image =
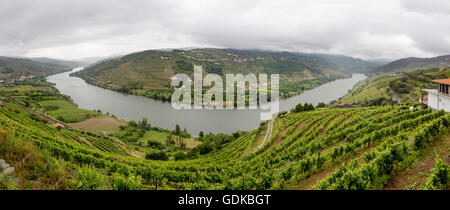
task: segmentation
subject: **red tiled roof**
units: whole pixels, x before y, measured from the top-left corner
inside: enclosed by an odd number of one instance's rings
[[[433,80],[431,81],[435,83],[446,84],[450,85],[450,78],[446,79],[439,79]]]

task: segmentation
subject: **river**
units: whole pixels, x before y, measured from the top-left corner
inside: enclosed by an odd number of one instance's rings
[[[258,127],[260,122],[260,110],[174,110],[170,103],[139,96],[125,94],[102,88],[88,84],[81,78],[68,76],[72,72],[64,72],[47,77],[48,81],[56,84],[56,88],[63,94],[69,95],[80,108],[90,110],[96,110],[100,109],[104,113],[108,112],[122,119],[140,121],[144,116],[154,126],[170,129],[174,129],[177,124],[195,136],[201,131],[208,133],[230,133],[240,130],[250,130]],[[299,103],[311,103],[316,106],[319,102],[327,103],[343,96],[358,82],[366,78],[364,74],[353,74],[351,78],[336,80],[306,91],[296,96],[280,101],[280,111],[288,111],[294,107]],[[72,71],[81,70],[77,68]]]

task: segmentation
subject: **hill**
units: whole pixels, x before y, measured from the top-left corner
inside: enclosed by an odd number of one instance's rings
[[[136,131],[126,129],[113,136],[84,132],[69,126],[59,127],[50,124],[35,114],[32,110],[17,102],[8,96],[0,108],[0,157],[7,165],[5,174],[0,174],[0,189],[182,189],[337,189],[346,190],[379,189],[448,189],[448,183],[441,183],[437,177],[450,162],[449,155],[450,140],[449,135],[450,115],[443,112],[432,112],[428,109],[410,111],[408,106],[382,106],[348,109],[337,109],[331,108],[287,114],[254,130],[244,133],[235,139],[225,142],[222,146],[211,150],[201,144],[190,151],[197,151],[196,155],[181,159],[176,158],[180,153],[158,152],[148,158],[162,157],[162,160],[148,160],[136,154],[125,139],[132,135],[136,135]],[[149,133],[156,141],[164,135]],[[434,158],[439,158],[437,167],[434,163]],[[10,170],[9,166],[14,167],[14,172]]]
[[[56,62],[56,60],[50,61],[48,58],[44,63],[42,58],[41,61],[37,61],[26,58],[18,58],[6,57],[0,56],[0,79],[17,79],[23,76],[27,77],[32,76],[45,76],[70,70],[72,68],[70,65],[66,65],[66,63]]]
[[[309,54],[247,50],[223,49],[194,49],[190,50],[152,50],[130,54],[119,58],[113,59],[90,66],[84,70],[73,74],[84,79],[89,83],[111,89],[165,100],[170,99],[171,92],[170,79],[174,74],[185,73],[192,76],[193,70],[193,65],[202,65],[206,73],[214,73],[222,75],[229,73],[241,73],[245,74],[252,73],[280,74],[280,87],[281,97],[287,97],[295,95],[302,91],[333,80],[339,78],[349,77],[348,73],[370,68],[371,64],[362,60],[343,56],[315,54]]]
[[[444,69],[450,67],[450,55],[445,55],[429,58],[420,58],[412,57],[396,60],[385,65],[378,67],[371,71],[373,73],[383,73],[403,71],[413,71],[419,69]]]
[[[402,72],[390,74],[375,75],[365,80],[360,82],[345,96],[338,100],[339,103],[351,104],[353,103],[366,106],[386,104],[390,104],[394,100],[396,104],[399,101],[418,101],[421,97],[421,89],[436,89],[436,84],[430,82],[435,79],[450,78],[450,69],[436,70],[438,69],[429,69],[427,70],[418,70],[407,72]]]

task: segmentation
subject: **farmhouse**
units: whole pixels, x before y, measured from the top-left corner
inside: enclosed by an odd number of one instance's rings
[[[438,85],[438,89],[423,89],[422,96],[422,100],[421,100],[423,104],[435,110],[439,110],[443,109],[446,112],[450,112],[450,97],[449,90],[450,82],[450,78],[448,79],[442,79],[432,80],[432,82],[437,84]]]

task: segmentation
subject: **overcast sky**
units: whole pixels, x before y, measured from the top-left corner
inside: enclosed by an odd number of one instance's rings
[[[450,54],[450,1],[446,0],[376,0],[339,0],[284,1],[222,0],[195,0],[183,1],[161,0],[157,1],[139,0],[75,0],[0,0],[0,55],[13,56],[41,56],[66,59],[115,55],[150,49],[196,47],[210,47],[293,51],[341,54],[367,59],[377,59],[381,58],[394,59],[411,56],[428,57],[446,54]]]

